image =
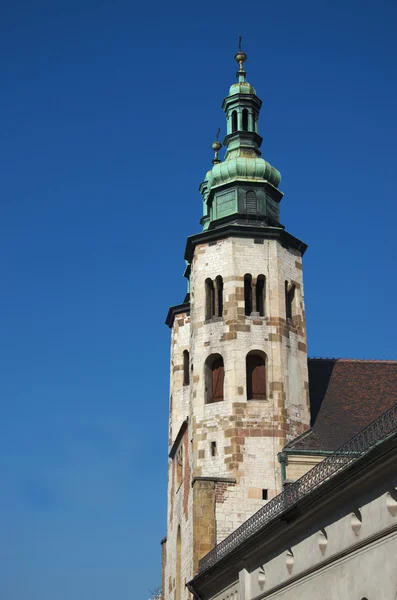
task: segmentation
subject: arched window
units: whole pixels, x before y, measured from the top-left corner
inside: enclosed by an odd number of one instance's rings
[[[221,276],[217,276],[214,282],[208,277],[205,282],[206,294],[205,319],[208,320],[214,317],[222,317],[223,313],[223,280]]]
[[[253,111],[252,116],[252,126],[254,133],[256,130],[256,113],[257,112]]]
[[[217,316],[221,317],[223,314],[223,280],[221,276],[217,276],[215,280],[215,316]]]
[[[247,354],[246,361],[247,392],[247,400],[266,400],[266,358],[264,353],[260,351],[252,351]]]
[[[257,214],[257,197],[255,192],[253,191],[248,191],[246,194],[246,206],[247,214]]]
[[[252,277],[249,273],[244,276],[244,289],[245,311],[245,315],[249,316],[250,314],[251,316],[252,308]]]
[[[181,600],[181,533],[180,526],[178,526],[176,545],[176,566],[175,589],[175,600]]]
[[[232,132],[238,131],[237,130],[238,127],[237,122],[237,111],[233,111],[232,114]]]
[[[183,355],[183,385],[185,386],[189,385],[190,381],[189,368],[189,352],[186,350],[184,350]]]
[[[257,279],[256,288],[256,309],[260,316],[265,316],[265,275],[258,275]]]
[[[207,404],[216,402],[223,401],[224,397],[224,365],[222,356],[218,354],[215,354],[208,357],[205,364],[205,394],[206,396],[205,401]]]
[[[247,131],[248,129],[248,111],[247,109],[243,109],[242,114],[242,129],[243,131]]]
[[[206,315],[206,320],[210,319],[214,316],[215,310],[215,298],[213,281],[208,277],[205,282],[206,298],[206,305],[205,309]]]
[[[295,294],[295,285],[293,284],[289,284],[288,281],[285,281],[285,291],[286,313],[286,319],[292,319],[293,315],[293,305]]]

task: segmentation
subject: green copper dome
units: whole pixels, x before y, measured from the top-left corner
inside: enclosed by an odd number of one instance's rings
[[[210,189],[228,182],[236,180],[257,181],[267,181],[275,187],[279,185],[281,178],[280,172],[263,159],[259,157],[244,157],[240,156],[231,158],[215,165],[211,171],[206,176]]]
[[[229,91],[229,96],[231,96],[237,94],[252,94],[256,95],[256,91],[248,82],[244,81],[233,84],[230,88]]]

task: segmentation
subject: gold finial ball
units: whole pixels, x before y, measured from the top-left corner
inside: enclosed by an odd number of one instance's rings
[[[214,151],[219,151],[222,147],[221,141],[217,140],[213,142],[212,146],[211,146]]]
[[[241,50],[239,50],[236,54],[234,58],[239,63],[244,63],[247,59],[247,55]]]

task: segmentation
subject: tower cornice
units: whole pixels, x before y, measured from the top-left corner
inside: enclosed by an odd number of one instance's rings
[[[307,244],[290,234],[284,229],[280,227],[272,227],[260,225],[256,226],[232,223],[228,223],[221,227],[205,231],[188,237],[185,252],[185,259],[190,263],[192,261],[195,247],[199,244],[208,243],[231,237],[240,238],[251,238],[254,240],[264,240],[266,239],[279,241],[284,247],[292,247],[300,251],[303,256],[307,248]]]

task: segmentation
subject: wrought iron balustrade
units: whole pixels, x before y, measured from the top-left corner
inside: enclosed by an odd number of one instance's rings
[[[297,481],[291,484],[280,494],[271,500],[199,561],[199,573],[202,573],[227,555],[241,543],[264,526],[264,525],[290,508],[300,499],[361,457],[377,444],[397,431],[397,403],[387,411],[317,465],[311,469]]]

